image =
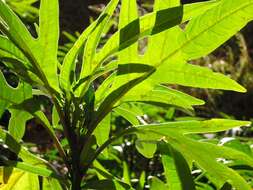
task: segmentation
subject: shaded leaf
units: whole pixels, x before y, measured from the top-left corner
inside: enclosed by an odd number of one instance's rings
[[[13,137],[18,141],[20,141],[23,137],[25,133],[26,126],[26,122],[32,118],[33,118],[33,116],[26,112],[18,110],[12,109],[8,110],[11,112],[11,116],[8,127],[8,130]]]

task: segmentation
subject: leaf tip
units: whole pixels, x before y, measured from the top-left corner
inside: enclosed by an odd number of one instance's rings
[[[239,84],[237,84],[236,92],[237,90],[237,92],[246,93],[247,91],[247,89],[241,85]]]

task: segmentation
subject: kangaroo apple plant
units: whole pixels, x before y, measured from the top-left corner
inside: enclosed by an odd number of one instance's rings
[[[4,65],[20,78],[17,88],[10,87],[1,71],[0,73],[0,116],[6,109],[12,114],[7,131],[0,127],[0,143],[17,155],[18,159],[12,160],[5,155],[0,155],[3,165],[0,169],[0,189],[40,189],[47,190],[70,189],[74,190],[85,189],[133,189],[132,184],[108,173],[99,162],[98,158],[107,147],[122,136],[133,134],[137,135],[136,148],[144,157],[151,158],[158,151],[161,156],[164,169],[165,181],[152,177],[149,189],[183,189],[192,190],[201,188],[193,179],[191,172],[193,165],[203,171],[204,175],[219,189],[228,183],[238,190],[251,190],[250,185],[239,173],[220,162],[218,157],[232,162],[239,160],[241,164],[253,167],[253,157],[231,148],[194,140],[189,134],[213,133],[251,124],[249,122],[223,119],[213,119],[202,121],[192,120],[150,124],[140,124],[132,104],[138,102],[154,105],[179,107],[186,110],[193,110],[193,106],[205,104],[201,100],[169,87],[172,84],[200,88],[230,90],[245,93],[245,88],[226,76],[187,62],[207,55],[221,45],[253,19],[253,0],[217,0],[181,5],[179,0],[155,0],[153,11],[139,17],[136,0],[111,0],[100,15],[79,37],[61,62],[58,60],[59,20],[58,0],[40,0],[39,23],[36,27],[37,35],[33,37],[26,27],[3,0],[0,0],[0,58]],[[25,121],[35,117],[46,130],[53,142],[67,170],[66,174],[57,169],[43,156],[36,155],[25,148],[22,140],[25,130]],[[132,126],[117,134],[110,135],[110,119],[114,111],[131,122]],[[118,30],[101,46],[101,38],[117,6],[120,7]],[[41,97],[48,98],[52,105],[52,118],[43,113]],[[142,53],[138,52],[138,40],[147,38],[146,52]],[[94,170],[98,178],[90,182],[87,176]],[[68,145],[56,133],[61,130]],[[177,171],[171,172],[170,167],[175,167]]]

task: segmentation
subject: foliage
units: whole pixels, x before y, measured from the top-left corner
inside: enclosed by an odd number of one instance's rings
[[[141,122],[140,116],[146,110],[140,110],[135,103],[142,103],[154,106],[168,107],[172,105],[191,112],[194,106],[204,104],[201,100],[169,87],[170,83],[184,86],[245,92],[246,89],[230,78],[207,68],[187,63],[190,61],[207,55],[217,48],[253,19],[253,0],[220,0],[182,5],[176,0],[155,0],[153,12],[139,16],[135,0],[122,0],[118,29],[101,47],[101,39],[104,32],[108,30],[108,23],[119,3],[119,0],[112,0],[97,19],[80,35],[62,61],[58,60],[59,20],[58,0],[42,0],[40,5],[37,38],[33,37],[25,26],[4,1],[0,0],[0,58],[7,67],[21,79],[17,88],[12,87],[7,83],[3,74],[0,75],[0,114],[8,109],[12,115],[8,130],[0,129],[1,144],[7,146],[19,159],[13,160],[4,155],[0,157],[3,164],[0,171],[2,189],[39,189],[41,185],[43,189],[134,189],[126,163],[123,163],[123,178],[110,174],[100,162],[102,157],[110,157],[110,145],[125,135],[135,134],[137,138],[135,145],[138,151],[147,158],[153,157],[156,152],[160,154],[163,162],[165,181],[153,177],[149,181],[150,189],[210,189],[208,185],[194,181],[190,171],[195,168],[199,168],[216,189],[223,189],[230,185],[239,190],[251,189],[250,185],[233,167],[241,165],[253,167],[253,157],[232,147],[218,146],[209,142],[201,142],[191,136],[195,134],[210,133],[224,131],[235,127],[246,126],[251,122],[225,119],[195,120],[168,122],[152,124]],[[54,168],[49,162],[30,152],[23,146],[22,139],[25,129],[25,121],[35,117],[46,130],[53,141],[63,162],[67,168],[66,174]],[[110,136],[112,114],[120,115],[130,122],[132,126]],[[51,119],[42,111],[41,96],[47,97],[53,105]],[[138,41],[145,38],[148,40],[147,49],[142,55],[138,50]],[[139,177],[138,189],[143,189],[145,182],[145,173]],[[59,138],[56,131],[61,131],[65,138]],[[221,158],[232,165],[227,165],[221,162]]]
[[[38,2],[38,0],[6,0],[5,2],[10,6],[12,10],[13,10],[21,17],[28,21],[34,22],[33,21],[38,17],[39,11],[36,7],[35,7],[32,5]]]

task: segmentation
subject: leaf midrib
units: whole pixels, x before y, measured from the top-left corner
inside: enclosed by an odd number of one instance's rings
[[[253,4],[253,2],[248,2],[248,3],[227,14],[223,17],[221,17],[221,19],[211,25],[204,30],[203,30],[197,34],[192,38],[189,40],[188,40],[184,43],[177,49],[170,54],[164,58],[159,62],[158,62],[153,66],[158,67],[162,64],[172,56],[176,54],[182,50],[183,48],[196,39],[203,36],[200,34],[202,34],[206,32],[223,21],[230,16],[237,13],[238,12],[242,9],[246,8],[248,5]]]

